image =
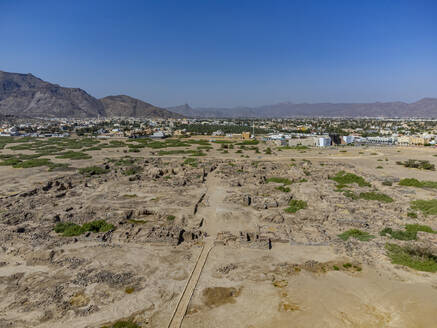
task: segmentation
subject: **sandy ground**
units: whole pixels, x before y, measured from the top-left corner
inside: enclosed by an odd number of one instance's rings
[[[201,168],[191,168],[183,174],[191,174],[186,185],[166,184],[146,175],[137,183],[118,176],[88,180],[90,187],[73,193],[71,198],[21,203],[46,230],[48,240],[39,245],[33,241],[32,232],[24,239],[13,239],[15,226],[3,224],[0,276],[0,327],[101,327],[122,319],[132,319],[144,327],[166,327],[201,252],[202,240],[176,245],[169,242],[152,242],[142,234],[159,226],[171,232],[171,224],[164,219],[169,213],[176,216],[174,224],[194,233],[197,228],[215,241],[224,233],[239,237],[242,232],[278,237],[273,240],[271,249],[254,243],[230,242],[216,242],[208,256],[182,322],[182,327],[245,327],[249,328],[288,327],[436,327],[437,278],[435,273],[424,273],[391,264],[384,252],[384,240],[380,237],[365,245],[353,240],[346,245],[336,238],[339,228],[331,223],[365,219],[372,233],[377,234],[379,226],[372,227],[374,223],[404,224],[408,219],[400,218],[407,209],[409,200],[436,198],[436,190],[385,187],[380,183],[386,179],[416,178],[437,181],[436,172],[411,169],[397,165],[396,161],[410,159],[425,159],[437,165],[437,149],[397,147],[348,147],[339,149],[282,150],[269,155],[245,151],[246,159],[234,151],[224,154],[214,149],[198,161],[213,163],[214,169],[201,181]],[[292,194],[300,199],[320,198],[298,214],[285,216],[285,221],[265,221],[266,215],[278,215],[282,210],[275,208],[260,209],[231,200],[246,194],[272,197],[272,188],[253,184],[260,172],[238,173],[237,169],[244,168],[257,161],[267,163],[266,176],[273,175],[280,169],[291,177],[303,173],[288,167],[292,158],[299,164],[304,159],[311,161],[312,176],[307,177],[308,183],[292,185]],[[121,224],[107,242],[81,237],[76,242],[60,239],[52,230],[53,223],[43,220],[71,206],[75,208],[60,219],[77,218],[81,222],[103,216],[115,224],[124,220],[126,211],[146,208],[154,213],[134,218],[148,221],[145,226]],[[361,202],[356,205],[336,194],[326,192],[331,186],[330,181],[325,182],[324,170],[336,171],[341,169],[355,172],[366,177],[380,191],[397,198],[395,203],[384,206]],[[50,178],[76,178],[75,171],[47,172],[47,168],[17,169],[0,165],[0,195],[4,200],[0,215],[6,214],[13,199],[5,197],[44,186]],[[129,155],[150,161],[159,159],[162,167],[174,167],[183,161],[183,155],[158,157],[148,148]],[[126,156],[119,148],[92,152],[93,160],[72,161],[75,168],[103,163],[106,158]],[[103,272],[129,273],[128,281],[98,280],[92,274]],[[341,265],[347,262],[358,263],[361,271],[345,270]],[[236,164],[233,173],[227,177],[224,166],[229,160]],[[423,222],[437,229],[435,217],[419,217]],[[37,225],[28,220],[17,224],[31,227],[36,230]],[[65,265],[72,259],[79,259],[77,267]],[[78,281],[86,272],[88,279],[81,285]],[[130,286],[136,287],[133,293],[124,292]],[[123,198],[124,194],[134,194],[135,198]],[[54,254],[48,260],[46,253],[52,250]],[[63,301],[70,304],[61,312]],[[341,229],[351,228],[347,223]]]

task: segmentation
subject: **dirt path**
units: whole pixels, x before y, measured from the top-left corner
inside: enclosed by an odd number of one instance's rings
[[[210,252],[213,247],[218,232],[222,231],[226,223],[221,218],[220,212],[225,210],[224,201],[226,193],[225,188],[221,185],[218,177],[217,177],[212,173],[207,177],[206,184],[206,197],[208,206],[200,207],[196,215],[205,219],[204,229],[210,237],[205,239],[205,243],[192,272],[182,293],[172,317],[167,328],[180,328],[195,289]]]
[[[209,254],[214,245],[214,239],[210,238],[207,238],[204,245],[201,253],[191,274],[183,292],[178,302],[177,306],[169,323],[168,328],[180,328],[195,289]]]

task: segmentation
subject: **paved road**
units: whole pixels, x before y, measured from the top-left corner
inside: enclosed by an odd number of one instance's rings
[[[204,245],[200,255],[192,272],[181,297],[178,303],[175,311],[169,323],[168,328],[180,328],[184,317],[190,302],[192,296],[195,289],[203,268],[205,264],[209,254],[214,245],[214,240],[210,238],[207,238]]]

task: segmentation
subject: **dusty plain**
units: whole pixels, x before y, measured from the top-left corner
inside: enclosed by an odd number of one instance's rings
[[[188,153],[163,154],[167,151],[198,149],[197,144],[159,149],[144,147],[133,153],[125,146],[88,151],[92,159],[72,160],[47,156],[55,163],[71,163],[70,169],[49,171],[46,166],[27,168],[0,167],[0,327],[116,327],[117,322],[128,322],[139,327],[181,327],[185,328],[230,327],[258,328],[279,327],[437,327],[437,273],[415,270],[406,266],[392,263],[386,248],[387,243],[424,246],[436,255],[436,234],[418,232],[417,240],[401,241],[379,234],[383,228],[403,229],[406,224],[422,224],[437,230],[436,216],[415,211],[416,217],[409,216],[412,201],[436,199],[437,189],[402,186],[397,183],[404,177],[437,182],[436,172],[399,166],[396,162],[411,159],[426,160],[437,165],[437,149],[426,147],[351,147],[296,149],[283,149],[261,142],[256,145],[258,152],[235,141],[231,149],[223,144],[203,141],[202,156],[192,156]],[[94,220],[104,220],[115,228],[102,232],[88,232],[75,236],[65,236],[54,231],[56,224],[69,222],[81,225]],[[356,174],[368,182],[368,187],[350,183],[340,192],[332,178],[340,171]],[[344,195],[345,189],[354,193],[379,192],[393,198],[392,202],[351,198]],[[343,241],[338,235],[350,229],[359,229],[374,237],[363,242],[353,237]],[[104,168],[105,174],[81,174],[77,169],[95,165]],[[292,200],[305,202],[306,206],[296,212],[286,211]],[[30,150],[11,150],[9,143],[0,154],[33,154]],[[290,184],[271,181],[272,177],[288,179]]]

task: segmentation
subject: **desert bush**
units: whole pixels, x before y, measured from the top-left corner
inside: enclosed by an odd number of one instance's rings
[[[368,233],[362,231],[358,229],[351,229],[349,230],[348,230],[337,236],[340,238],[345,241],[346,241],[351,237],[357,239],[361,241],[368,241],[376,237]]]
[[[385,194],[381,193],[373,192],[374,191],[370,192],[363,192],[359,194],[359,198],[362,199],[369,200],[373,200],[382,202],[386,203],[390,203],[394,201],[391,197]]]
[[[139,325],[131,321],[118,321],[111,327],[114,328],[142,328]]]
[[[284,146],[278,147],[278,150],[306,150],[310,148],[307,146],[301,145],[297,145],[295,146]]]
[[[410,246],[400,246],[395,244],[387,243],[386,246],[387,254],[391,260],[392,263],[406,266],[419,271],[432,272],[437,272],[437,256],[427,249],[419,248],[418,247],[414,248]]]
[[[283,186],[280,186],[275,188],[276,189],[283,192],[290,192],[290,188],[288,187]]]
[[[399,185],[404,186],[409,186],[423,188],[437,188],[437,182],[433,181],[420,181],[416,179],[412,178],[408,178],[400,180]]]
[[[411,204],[411,209],[415,210],[419,210],[425,215],[437,215],[437,199],[433,199],[429,200],[420,200],[412,201]]]
[[[435,171],[435,165],[430,163],[428,160],[418,160],[410,159],[408,160],[403,162],[399,161],[396,162],[396,164],[404,166],[410,168],[414,168],[426,170],[430,170]]]
[[[81,160],[86,159],[90,159],[93,157],[83,152],[67,151],[68,152],[61,153],[55,158],[64,159]]]
[[[413,224],[408,224],[405,226],[405,230],[394,230],[391,228],[384,228],[380,233],[381,236],[385,236],[389,235],[392,238],[399,240],[416,240],[417,238],[417,232],[420,231],[430,233],[437,233],[436,231],[435,231],[430,227],[425,225]]]
[[[286,178],[280,177],[271,177],[266,180],[268,184],[269,183],[271,182],[276,183],[281,183],[285,185],[289,185],[292,184],[292,181]]]
[[[143,168],[139,166],[133,166],[126,168],[123,172],[124,175],[128,176],[137,174],[142,172],[143,170]]]
[[[284,210],[289,213],[295,213],[300,210],[308,207],[307,202],[300,200],[291,200],[289,203],[289,207],[288,207]]]
[[[183,165],[189,165],[193,167],[197,167],[198,165],[197,159],[193,158],[188,158],[184,160]]]
[[[97,166],[91,166],[87,167],[79,169],[79,173],[80,173],[84,175],[89,176],[105,174],[109,172],[109,169],[107,169]]]
[[[108,223],[104,220],[96,220],[83,224],[82,226],[74,223],[68,222],[61,222],[57,223],[54,229],[55,232],[60,233],[64,236],[77,236],[82,234],[86,232],[106,232],[111,230],[115,228],[113,225]]]
[[[259,143],[259,141],[257,140],[245,140],[239,143],[236,144],[238,145],[258,145]]]
[[[54,164],[48,159],[38,158],[34,159],[33,159],[22,161],[12,166],[15,168],[30,168],[42,166],[50,166],[50,164]]]
[[[332,180],[338,183],[337,189],[338,188],[351,184],[356,184],[361,187],[368,187],[372,185],[369,183],[363,178],[359,176],[352,173],[348,173],[344,171],[339,171],[335,176],[330,178]]]

